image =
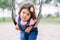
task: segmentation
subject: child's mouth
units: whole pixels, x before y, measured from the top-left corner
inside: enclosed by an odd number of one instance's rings
[[[26,19],[24,16],[23,19]]]

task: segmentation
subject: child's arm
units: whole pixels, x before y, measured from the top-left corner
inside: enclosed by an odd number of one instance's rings
[[[17,24],[16,25],[16,30],[20,30],[20,27],[18,25],[18,18],[17,16],[15,20]]]
[[[29,33],[31,31],[32,27],[33,26],[29,26],[29,27],[25,29],[25,32]]]
[[[20,30],[20,29],[17,23],[16,25],[16,30]]]
[[[29,33],[34,26],[36,22],[37,21],[32,19],[31,18],[30,23],[28,28],[26,28],[25,32]]]

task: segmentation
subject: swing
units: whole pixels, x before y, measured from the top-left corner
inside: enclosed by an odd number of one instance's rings
[[[15,13],[15,0],[12,0],[12,19],[15,25],[17,24],[15,20],[15,19],[17,15]],[[33,26],[36,27],[38,25],[41,17],[41,15],[42,3],[44,1],[40,0],[39,1],[39,6],[40,4],[39,11],[36,24]]]

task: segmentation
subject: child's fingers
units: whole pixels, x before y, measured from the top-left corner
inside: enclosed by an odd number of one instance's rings
[[[25,32],[29,33],[31,31],[32,27],[31,26],[27,28],[26,28]]]
[[[25,31],[25,32],[29,33],[28,27]]]
[[[20,28],[18,27],[16,27],[16,30],[20,30]]]
[[[16,30],[20,30],[19,26],[17,24],[16,26]]]

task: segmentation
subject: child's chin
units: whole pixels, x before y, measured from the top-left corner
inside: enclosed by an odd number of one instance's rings
[[[28,21],[24,19],[23,19],[23,21]]]

